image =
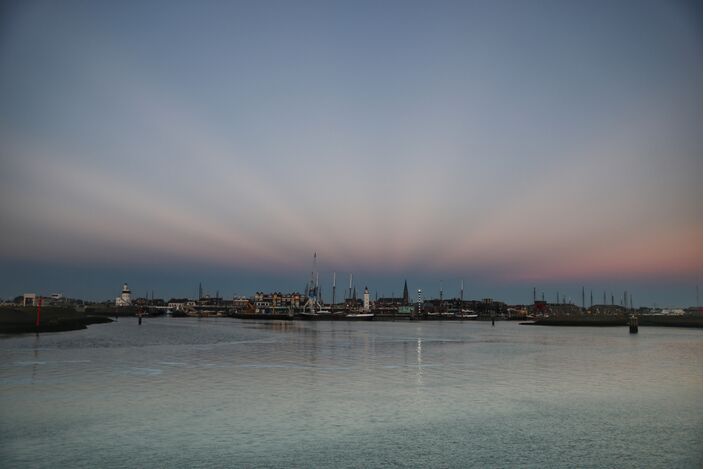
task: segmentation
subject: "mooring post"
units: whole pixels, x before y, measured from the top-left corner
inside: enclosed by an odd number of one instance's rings
[[[42,300],[41,296],[39,296],[37,306],[37,313],[35,327],[38,328],[39,328],[40,324],[40,320],[41,308]]]
[[[632,314],[629,319],[629,333],[634,334],[638,333],[638,319],[636,315]]]

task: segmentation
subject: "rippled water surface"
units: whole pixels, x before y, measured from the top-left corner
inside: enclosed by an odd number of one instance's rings
[[[473,322],[252,322],[227,319],[147,319],[141,327],[134,318],[122,318],[116,323],[90,326],[87,330],[0,338],[0,458],[2,467],[455,467],[702,467],[702,331],[644,327],[634,337],[624,328],[556,328]]]

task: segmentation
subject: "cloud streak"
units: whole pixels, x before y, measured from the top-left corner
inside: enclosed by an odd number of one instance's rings
[[[137,14],[130,6],[73,6],[49,18],[46,8],[18,8],[0,55],[0,64],[14,71],[0,80],[0,93],[9,111],[0,120],[2,216],[6,223],[0,258],[114,265],[198,264],[256,272],[299,272],[307,268],[312,251],[319,252],[329,270],[374,272],[389,276],[411,271],[461,277],[466,271],[501,282],[557,281],[619,276],[636,279],[661,275],[701,277],[701,88],[689,75],[701,73],[700,23],[690,24],[685,12],[671,5],[669,23],[658,23],[662,5],[639,5],[639,20],[624,26],[628,8],[615,8],[596,43],[587,25],[600,23],[599,11],[585,15],[579,7],[545,8],[544,19],[530,15],[535,36],[514,24],[520,14],[491,4],[446,2],[429,21],[414,5],[401,12],[406,23],[376,17],[363,38],[354,24],[341,21],[353,12],[322,9],[312,18],[282,6],[277,15],[250,4],[226,7],[213,5],[195,15],[237,14],[232,18],[259,18],[253,23],[214,21],[209,31],[182,6],[160,27],[138,22],[131,31],[110,18]],[[480,26],[483,17],[500,29],[515,26],[507,36]],[[649,32],[654,24],[671,40],[665,46]],[[65,57],[53,83],[43,77]],[[524,56],[526,40],[537,50],[532,62]],[[172,34],[181,29],[192,35],[187,44]],[[89,23],[71,15],[81,8]],[[143,49],[133,53],[131,45],[142,41]],[[34,24],[45,24],[45,33],[36,32]],[[650,56],[639,53],[652,44]]]

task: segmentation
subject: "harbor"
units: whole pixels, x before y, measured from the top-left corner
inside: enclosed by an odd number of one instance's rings
[[[599,327],[629,327],[632,333],[637,333],[638,325],[647,326],[702,328],[702,308],[697,306],[680,309],[661,309],[633,306],[633,294],[624,290],[617,305],[614,293],[610,295],[611,303],[607,305],[607,292],[603,292],[603,302],[595,305],[593,291],[589,291],[589,307],[586,289],[581,287],[581,307],[557,292],[553,303],[546,301],[544,292],[538,297],[537,287],[532,290],[532,303],[511,305],[493,298],[465,299],[464,281],[460,281],[457,297],[447,298],[441,285],[438,297],[428,298],[420,288],[413,297],[405,280],[399,297],[373,297],[366,285],[359,296],[353,275],[349,275],[348,285],[341,301],[336,301],[337,285],[336,272],[332,274],[330,303],[323,300],[317,252],[313,256],[310,273],[303,293],[295,292],[286,293],[257,291],[252,297],[234,296],[230,299],[223,298],[218,290],[211,296],[199,282],[197,298],[171,298],[167,300],[154,297],[154,293],[135,298],[127,282],[123,284],[119,295],[114,300],[98,303],[66,298],[60,293],[44,296],[33,293],[26,293],[0,305],[0,333],[47,332],[85,328],[89,324],[107,322],[124,317],[136,317],[140,326],[144,318],[161,316],[206,318],[219,317],[259,321],[489,321],[493,326],[498,321],[518,321],[521,325]],[[42,321],[42,304],[45,316]]]
[[[701,467],[702,437],[701,428],[701,330],[641,327],[635,338],[624,328],[524,327],[513,321],[467,321],[461,322],[421,321],[415,322],[257,321],[212,317],[145,317],[141,327],[133,316],[71,332],[4,336],[0,342],[0,397],[0,433],[3,443],[3,462],[6,467],[287,467],[518,467],[529,463],[544,467],[582,466],[615,467]],[[43,441],[42,451],[36,451],[36,439]]]
[[[610,304],[593,304],[584,308],[565,301],[550,303],[536,298],[532,304],[510,304],[491,298],[478,300],[464,299],[464,283],[460,285],[459,297],[444,299],[442,289],[438,298],[426,298],[419,289],[414,300],[410,295],[407,282],[403,282],[402,297],[372,298],[369,289],[365,287],[359,299],[351,278],[343,301],[330,303],[323,302],[318,273],[313,271],[304,293],[257,292],[251,297],[234,296],[226,300],[217,292],[212,297],[199,285],[197,299],[171,298],[166,300],[152,296],[133,298],[131,290],[127,283],[123,284],[120,294],[115,300],[98,303],[66,298],[60,295],[43,296],[31,293],[16,297],[13,301],[0,304],[0,333],[50,332],[85,328],[89,325],[136,317],[140,325],[144,319],[165,316],[173,318],[228,318],[252,321],[353,321],[413,322],[422,321],[490,322],[494,324],[498,321],[518,322],[523,325],[593,327],[629,327],[634,319],[639,326],[702,328],[702,308],[697,306],[676,309],[633,307],[631,298],[624,292],[622,305]]]

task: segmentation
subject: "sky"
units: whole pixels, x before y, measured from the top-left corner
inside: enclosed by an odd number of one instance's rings
[[[114,2],[110,1],[3,1],[0,14],[0,297],[10,298],[28,291],[93,299],[115,298],[126,281],[137,295],[154,291],[157,297],[195,296],[200,281],[209,293],[249,295],[258,290],[301,291],[310,275],[313,252],[317,254],[324,295],[330,296],[333,271],[344,289],[352,272],[356,286],[382,295],[400,294],[404,279],[427,296],[457,296],[460,280],[465,282],[465,299],[490,297],[513,303],[531,302],[533,288],[551,300],[558,292],[579,303],[582,285],[596,297],[631,291],[635,305],[690,306],[702,300],[702,14],[700,1],[332,1]]]

